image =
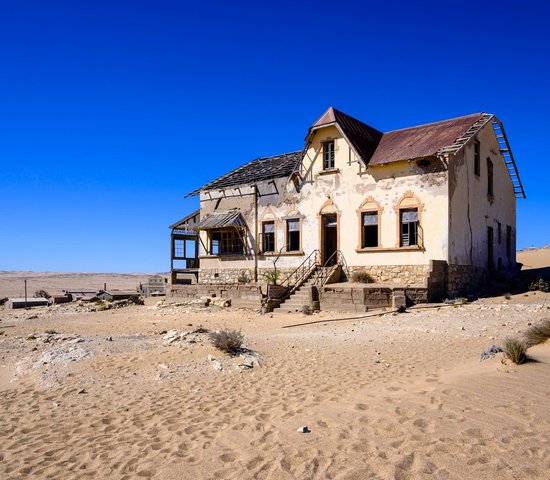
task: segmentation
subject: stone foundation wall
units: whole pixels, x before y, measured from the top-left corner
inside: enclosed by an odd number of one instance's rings
[[[232,284],[236,285],[249,283],[254,282],[254,268],[226,269],[201,269],[199,271],[199,284],[220,285],[227,285]],[[279,282],[283,279],[295,269],[283,268],[276,270],[280,273]],[[274,269],[260,268],[258,270],[258,283],[267,283],[265,279],[261,276],[265,272],[271,271]]]
[[[320,305],[321,310],[338,311],[351,311],[364,312],[371,309],[390,308],[394,305],[394,295],[403,296],[407,305],[410,305],[427,302],[427,288],[421,287],[394,288],[390,286],[386,287],[378,286],[352,287],[344,286],[340,287],[326,286],[317,288]]]
[[[167,285],[166,302],[175,302],[183,300],[198,298],[205,296],[218,297],[231,300],[231,306],[254,308],[260,308],[263,297],[262,290],[259,285],[209,285],[197,284],[193,285]]]
[[[478,285],[487,279],[487,270],[484,268],[466,265],[456,265],[450,264],[447,268],[447,294],[451,297],[472,293]]]
[[[370,266],[348,266],[349,277],[348,280],[353,281],[353,272],[367,272],[372,278],[374,283],[406,284],[411,285],[420,285],[425,286],[427,283],[427,279],[430,269],[430,265],[374,265]]]

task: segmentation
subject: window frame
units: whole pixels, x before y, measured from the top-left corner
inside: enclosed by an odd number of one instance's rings
[[[419,234],[420,218],[419,211],[418,207],[404,207],[399,209],[399,244],[400,248],[415,247],[420,247]],[[409,212],[416,211],[416,221],[410,222],[403,222],[403,212]],[[408,225],[407,226],[408,233],[407,234],[409,239],[406,245],[403,242],[403,233],[404,225]],[[411,244],[410,239],[411,232],[410,234],[411,225],[414,225],[414,233],[415,243]]]
[[[356,211],[357,215],[357,223],[358,227],[357,240],[357,246],[356,251],[358,252],[376,250],[380,249],[382,246],[382,218],[383,208],[378,201],[376,201],[371,195],[364,200]],[[369,214],[376,213],[378,217],[377,220],[378,221],[377,225],[378,229],[377,236],[377,246],[371,247],[364,247],[363,234],[364,236],[363,219],[364,214]]]
[[[487,164],[487,194],[489,198],[493,198],[494,196],[494,165],[489,156],[486,160]]]
[[[394,210],[396,213],[396,229],[395,248],[402,250],[425,250],[425,234],[423,224],[423,219],[422,214],[424,206],[419,197],[410,190],[408,190],[398,201],[395,205]],[[416,245],[402,246],[401,235],[402,228],[401,221],[401,210],[417,209],[417,231],[416,233],[417,241]]]
[[[478,177],[480,177],[481,173],[481,155],[480,142],[477,138],[474,141],[474,174]]]
[[[376,248],[380,248],[380,214],[378,210],[365,210],[360,213],[361,230],[360,247],[361,249]],[[376,231],[376,245],[366,245],[366,238],[367,240],[366,229],[370,227],[374,231]],[[371,216],[376,215],[377,222],[374,229],[373,226],[365,225],[364,220],[366,215]]]
[[[270,220],[265,220],[261,222],[261,229],[260,227],[261,235],[261,248],[260,253],[266,253],[270,254],[276,252],[277,226],[277,222],[273,219],[268,219]],[[272,240],[272,244],[273,248],[271,249],[266,249],[266,238],[265,225],[268,224],[273,224],[273,232],[268,232],[268,234],[273,236]]]
[[[335,140],[327,140],[322,143],[323,147],[323,170],[331,170],[335,169]],[[331,149],[328,149],[329,146],[331,146]]]
[[[213,256],[240,255],[245,255],[245,242],[242,236],[238,229],[225,228],[221,229],[213,229],[208,231],[208,255]],[[240,247],[240,250],[233,250],[234,246]],[[215,252],[214,248],[215,244],[217,248]],[[233,248],[230,250],[227,248],[229,247]]]
[[[286,218],[285,221],[285,252],[292,253],[298,253],[302,252],[302,218]],[[298,244],[296,249],[290,249],[290,234],[292,233],[297,232],[298,238]],[[298,222],[298,230],[290,230],[289,228],[291,222]]]

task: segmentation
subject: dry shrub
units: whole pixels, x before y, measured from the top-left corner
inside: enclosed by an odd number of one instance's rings
[[[550,318],[543,320],[538,324],[531,326],[524,334],[526,343],[529,347],[543,343],[550,339]]]
[[[372,276],[368,273],[364,271],[357,271],[352,273],[352,280],[353,282],[362,283],[374,283],[374,280]]]
[[[46,291],[44,289],[40,289],[35,291],[34,296],[36,298],[44,298],[48,299],[50,298],[50,294]]]
[[[503,343],[502,349],[506,358],[518,365],[525,362],[527,359],[526,352],[527,348],[525,344],[521,341],[515,338],[506,338]]]
[[[529,290],[532,291],[550,292],[550,287],[547,281],[540,277],[531,282],[529,286]]]
[[[241,352],[244,339],[244,337],[240,330],[239,331],[228,329],[224,329],[212,332],[208,335],[213,346],[218,349],[233,356],[237,355]]]

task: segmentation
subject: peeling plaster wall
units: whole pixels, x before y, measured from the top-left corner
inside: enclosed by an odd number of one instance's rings
[[[515,255],[516,247],[516,202],[510,177],[498,147],[498,143],[491,125],[487,124],[477,135],[480,145],[480,176],[474,174],[474,142],[470,141],[462,152],[449,159],[449,201],[450,205],[449,230],[449,264],[458,265],[470,265],[486,269],[488,261],[487,227],[493,227],[494,235],[494,264],[496,269],[500,256],[503,268],[514,268],[516,261]],[[487,194],[487,157],[493,162],[494,188],[494,199],[490,199]],[[511,257],[509,261],[506,252],[506,226],[512,226],[512,234]],[[501,222],[501,241],[498,240],[498,222]]]
[[[437,159],[431,159],[422,166],[413,161],[408,161],[370,168],[367,172],[348,143],[336,127],[327,127],[316,132],[305,157],[302,177],[307,180],[299,186],[289,179],[278,179],[273,183],[266,182],[259,185],[260,195],[258,199],[258,232],[261,232],[261,221],[266,220],[276,221],[276,251],[286,244],[286,217],[300,215],[302,224],[301,251],[297,253],[283,253],[277,262],[277,269],[286,270],[299,266],[314,249],[320,249],[320,211],[337,213],[339,217],[339,247],[351,267],[378,265],[429,265],[430,260],[447,260],[448,206],[448,188],[446,167]],[[202,243],[200,247],[201,270],[237,269],[252,269],[254,265],[254,202],[253,187],[225,189],[225,196],[241,195],[233,198],[224,198],[221,192],[201,193],[201,217],[218,212],[222,213],[234,208],[240,209],[249,227],[246,257],[219,257],[207,256]],[[424,250],[399,250],[399,227],[397,203],[409,192],[419,201],[421,225],[423,229]],[[380,249],[367,252],[357,252],[360,245],[360,217],[357,210],[368,197],[372,197],[381,207]],[[323,173],[322,143],[328,140],[335,140],[335,172]],[[274,255],[259,256],[258,265],[259,271],[273,267]],[[206,232],[201,232],[201,240],[206,246]]]
[[[424,168],[419,167],[416,162],[402,162],[370,168],[365,172],[348,143],[334,126],[317,131],[313,138],[304,163],[312,162],[308,172],[311,182],[304,184],[300,193],[299,208],[305,219],[306,236],[304,250],[309,251],[320,247],[319,230],[319,212],[325,203],[333,203],[326,207],[339,213],[340,248],[349,266],[376,265],[428,265],[430,259],[447,259],[448,202],[447,197],[447,173],[443,165],[438,164],[439,160],[434,159]],[[399,243],[399,228],[397,203],[408,192],[412,192],[422,205],[421,222],[424,232],[425,251],[398,250]],[[372,197],[381,207],[380,251],[358,252],[360,237],[358,208],[368,197]],[[338,173],[322,174],[322,141],[335,140],[335,167]]]

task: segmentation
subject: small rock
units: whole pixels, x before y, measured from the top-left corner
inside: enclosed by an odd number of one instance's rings
[[[216,360],[215,360],[213,361],[212,362],[212,367],[215,369],[220,371],[224,369],[223,368],[220,362]]]
[[[211,354],[208,355],[208,360],[211,361],[211,362],[216,360],[216,358]]]
[[[83,388],[81,389],[76,393],[79,394],[87,394],[87,391]]]
[[[108,341],[113,341],[113,337],[111,336],[109,336],[105,339]]]
[[[309,426],[302,426],[297,429],[297,432],[302,433],[309,433],[312,431],[307,427]]]

